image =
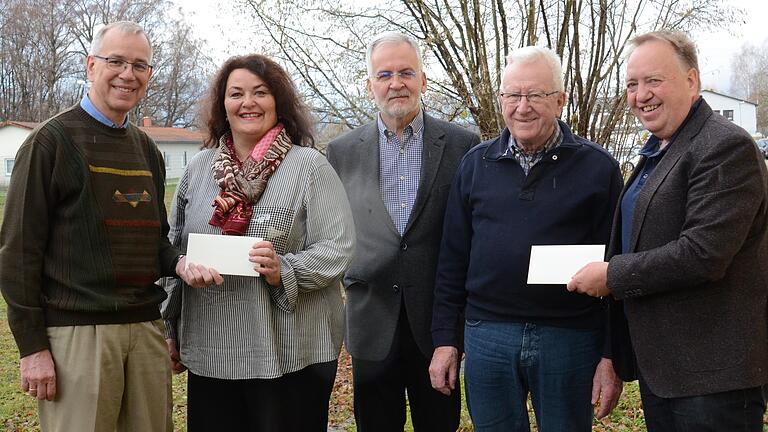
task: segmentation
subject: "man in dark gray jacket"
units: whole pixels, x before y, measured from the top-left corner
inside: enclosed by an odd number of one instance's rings
[[[450,184],[460,159],[469,148],[479,142],[479,137],[463,128],[436,119],[421,111],[420,96],[427,88],[417,42],[409,36],[389,32],[378,36],[370,44],[367,52],[368,74],[367,89],[380,111],[375,121],[360,127],[330,143],[327,150],[328,158],[344,184],[354,215],[358,245],[355,257],[344,279],[347,295],[347,326],[346,345],[353,361],[355,419],[360,432],[402,430],[405,422],[405,394],[407,390],[412,421],[416,431],[456,431],[459,422],[460,400],[457,364],[453,370],[450,395],[443,395],[432,388],[428,371],[433,348],[430,332],[435,271],[441,236],[443,215]]]
[[[623,380],[632,380],[637,370],[648,431],[761,431],[766,404],[761,387],[768,382],[768,198],[766,166],[751,137],[742,129],[711,110],[701,96],[696,47],[683,33],[660,31],[635,37],[627,69],[627,98],[632,112],[653,135],[640,152],[642,158],[624,189],[614,221],[607,262],[591,263],[576,274],[567,288],[596,296],[612,295],[611,330],[614,366]]]

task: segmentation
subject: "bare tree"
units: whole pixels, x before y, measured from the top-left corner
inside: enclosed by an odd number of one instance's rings
[[[47,0],[43,1],[19,0],[13,2],[5,0],[3,5],[4,14],[0,16],[0,29],[2,30],[0,38],[0,69],[2,76],[0,87],[2,94],[2,113],[15,111],[22,120],[38,118],[50,112],[56,112],[73,101],[69,95],[77,69],[74,54],[69,48],[67,21],[71,8],[68,1]]]
[[[321,123],[340,124],[351,129],[372,119],[372,106],[367,97],[365,89],[365,66],[361,66],[360,59],[365,57],[365,40],[377,31],[377,27],[362,21],[359,15],[332,8],[332,2],[325,0],[279,0],[274,2],[246,1],[244,5],[262,25],[263,30],[255,40],[262,40],[261,46],[254,48],[279,59],[291,68],[298,78],[297,83],[306,97],[306,102],[312,106]]]
[[[532,44],[549,46],[561,55],[569,97],[564,116],[577,133],[604,145],[617,154],[628,154],[634,143],[630,137],[635,131],[635,121],[627,114],[622,71],[626,41],[639,32],[661,28],[688,30],[732,21],[737,14],[717,0],[684,1],[673,0],[403,0],[364,8],[334,0],[281,0],[270,5],[261,0],[243,0],[243,5],[261,24],[270,42],[264,46],[294,71],[319,117],[325,122],[353,127],[370,120],[373,108],[362,90],[366,74],[364,56],[366,41],[382,30],[400,30],[419,38],[427,50],[428,94],[424,101],[427,109],[447,119],[472,123],[485,138],[496,135],[503,126],[497,96],[506,56],[512,48]]]
[[[745,43],[733,58],[731,66],[731,85],[730,89],[733,94],[758,104],[757,111],[757,130],[764,135],[768,135],[768,38],[760,45],[756,46],[750,43]]]
[[[158,122],[160,126],[186,128],[195,125],[197,113],[197,104],[202,99],[214,66],[210,57],[201,52],[202,43],[193,36],[191,27],[184,22],[176,20],[169,26],[174,29],[169,40],[163,42],[155,48],[154,73],[148,89],[147,95],[135,109],[137,117],[148,117]]]
[[[73,5],[74,11],[69,21],[70,31],[74,38],[74,49],[84,57],[88,52],[95,33],[101,25],[112,22],[125,20],[137,22],[141,25],[154,43],[156,34],[161,34],[166,28],[163,24],[167,21],[166,12],[170,7],[170,3],[166,0],[67,0]]]
[[[168,17],[170,2],[162,0],[0,0],[0,120],[6,119],[40,121],[79,101],[87,88],[84,61],[95,33],[100,25],[119,20],[131,20],[141,24],[153,42],[155,68],[146,99],[133,111],[131,118],[135,120],[147,115],[160,125],[188,127],[194,125],[196,113],[193,107],[204,91],[211,68],[211,60],[200,52],[201,42],[193,37],[190,27],[182,20],[173,20]]]

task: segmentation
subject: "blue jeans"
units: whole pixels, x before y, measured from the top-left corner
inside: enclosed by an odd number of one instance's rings
[[[592,422],[591,390],[594,373],[601,356],[603,337],[601,330],[582,330],[516,323],[467,320],[465,326],[465,380],[468,406],[475,430],[479,432],[497,431],[517,432],[530,430],[526,402],[530,392],[539,432],[563,432],[590,431]]]

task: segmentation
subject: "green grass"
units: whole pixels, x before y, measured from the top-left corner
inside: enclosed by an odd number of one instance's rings
[[[167,211],[170,215],[171,208],[171,204],[173,197],[174,194],[176,190],[177,184],[173,183],[174,184],[170,184],[166,185],[165,192],[165,202]]]
[[[37,426],[37,419],[36,406],[30,397],[22,393],[20,389],[18,367],[19,369],[18,351],[8,327],[5,301],[0,300],[0,429],[11,431],[23,431],[40,430]]]

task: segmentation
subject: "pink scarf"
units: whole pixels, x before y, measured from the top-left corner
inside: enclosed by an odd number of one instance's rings
[[[250,155],[241,163],[236,155],[231,134],[227,133],[219,139],[219,146],[212,165],[213,177],[221,189],[213,204],[214,212],[209,224],[220,227],[224,235],[245,235],[253,212],[252,207],[260,198],[266,188],[268,179],[278,167],[292,146],[291,142],[282,124],[278,124],[267,132],[254,147]]]

